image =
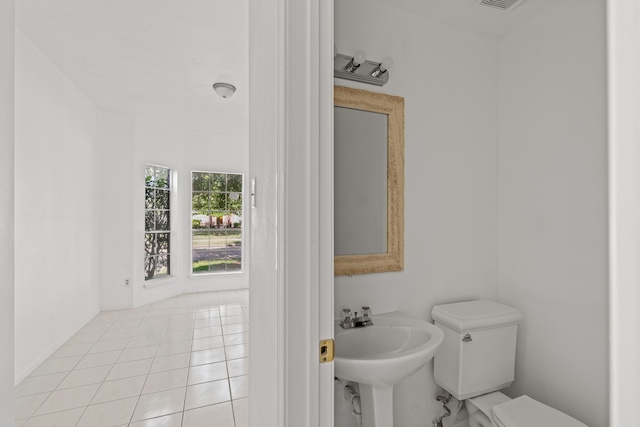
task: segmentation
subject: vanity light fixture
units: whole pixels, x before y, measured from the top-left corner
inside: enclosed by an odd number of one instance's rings
[[[360,50],[356,51],[355,56],[349,56],[338,53],[334,46],[334,77],[344,79],[381,86],[387,83],[389,78],[389,74],[388,70],[393,66],[393,59],[387,56],[380,62],[375,62],[366,60],[366,54]]]
[[[219,96],[223,98],[229,98],[234,94],[236,90],[235,86],[228,83],[220,82],[213,84],[213,88],[218,95]]]

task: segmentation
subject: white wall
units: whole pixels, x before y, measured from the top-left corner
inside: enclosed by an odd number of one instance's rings
[[[14,0],[0,0],[0,7],[0,270],[1,274],[0,285],[0,425],[12,425],[14,421],[14,235],[14,50]]]
[[[374,313],[398,309],[416,318],[431,320],[430,311],[436,304],[483,297],[497,298],[497,82],[496,77],[497,53],[496,38],[483,36],[374,2],[358,0],[335,3],[335,42],[340,53],[351,54],[362,48],[370,60],[379,60],[388,55],[394,57],[395,65],[391,70],[389,83],[381,88],[336,79],[335,84],[392,94],[405,97],[405,270],[401,272],[335,278],[335,311],[339,313],[344,306],[358,310],[364,304],[370,305]],[[397,427],[424,426],[440,413],[439,404],[435,405],[436,388],[430,364],[395,389],[395,422]],[[352,426],[353,418],[349,412],[340,410],[343,403],[336,401],[336,426]],[[375,31],[376,28],[391,28],[387,31]],[[367,10],[365,20],[360,14]]]
[[[135,140],[134,136],[135,122],[134,117],[128,114],[101,110],[99,114],[100,186],[100,239],[99,243],[100,263],[100,301],[102,310],[129,308],[133,305],[132,287],[124,287],[125,279],[133,279],[133,228],[134,186],[132,182]]]
[[[69,82],[67,78],[20,33],[16,31],[15,178],[15,362],[16,382],[24,377],[99,311],[97,252],[98,240],[98,209],[99,165],[97,155],[97,108]]]
[[[520,309],[524,316],[519,332],[516,379],[508,394],[526,394],[569,414],[591,426],[607,426],[608,406],[608,374],[607,159],[605,21],[605,2],[601,0],[566,0],[500,40],[499,89],[500,93],[499,202],[499,301]]]

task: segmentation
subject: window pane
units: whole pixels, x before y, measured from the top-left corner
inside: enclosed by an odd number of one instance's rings
[[[155,192],[156,199],[155,202],[155,209],[163,209],[168,210],[169,208],[170,201],[169,200],[169,191],[167,190],[157,189]]]
[[[194,256],[196,250],[205,251],[209,249],[209,245],[210,233],[207,229],[202,231],[194,231],[192,235],[192,247],[194,251]]]
[[[201,192],[194,192],[192,195],[192,213],[194,214],[209,215],[210,210],[209,205],[209,193]]]
[[[225,230],[221,229],[217,229],[211,231],[209,242],[209,249],[222,250],[226,249],[227,243]]]
[[[167,189],[169,188],[169,182],[170,178],[169,169],[164,168],[156,167],[156,186],[160,188],[164,188]]]
[[[227,198],[228,202],[227,209],[228,211],[236,216],[240,216],[242,213],[242,197],[240,193],[230,193]]]
[[[220,216],[226,213],[227,208],[227,204],[228,194],[224,193],[213,193],[210,197],[210,205],[212,214],[217,215],[215,216]]]
[[[154,212],[152,211],[146,211],[145,214],[145,231],[154,231],[155,229]]]
[[[154,205],[154,190],[150,188],[146,188],[145,191],[145,209],[153,209]]]
[[[242,192],[242,175],[236,174],[228,174],[227,177],[227,190],[225,191],[232,192]]]
[[[166,256],[158,256],[157,259],[156,267],[155,272],[155,278],[169,275],[169,257],[168,255]]]
[[[145,185],[148,186],[153,186],[154,182],[154,175],[155,177],[154,167],[146,164],[145,169]]]
[[[162,251],[160,250],[169,252],[170,246],[170,233],[158,233],[157,236],[157,252]]]
[[[194,172],[192,174],[192,191],[208,191],[208,173]]]
[[[226,174],[220,174],[214,173],[210,175],[210,186],[209,191],[214,192],[221,192],[226,191]]]
[[[157,257],[155,256],[148,256],[146,257],[145,258],[145,280],[149,280],[154,278],[156,270],[157,261]]]
[[[156,230],[160,231],[160,230],[164,231],[170,229],[169,215],[169,211],[168,210],[166,211],[156,211],[155,216],[156,226]]]
[[[157,244],[156,239],[156,234],[152,233],[146,233],[145,236],[145,254],[148,256],[153,255],[156,253],[155,249]]]
[[[209,256],[209,271],[226,271],[226,251],[222,250],[217,251],[210,251]]]
[[[241,253],[236,253],[230,252],[227,257],[226,266],[227,270],[239,270],[242,268],[241,257]]]

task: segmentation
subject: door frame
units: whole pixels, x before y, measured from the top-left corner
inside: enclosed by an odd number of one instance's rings
[[[255,188],[254,203],[250,202],[251,217],[250,316],[250,396],[260,396],[249,400],[249,426],[281,427],[288,426],[333,427],[333,363],[319,364],[319,340],[333,337],[333,21],[333,2],[320,0],[265,0],[250,3],[249,17],[250,97],[250,155],[249,180]]]

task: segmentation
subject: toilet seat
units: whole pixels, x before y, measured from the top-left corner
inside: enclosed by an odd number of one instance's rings
[[[573,418],[568,415],[524,395],[509,401],[497,405],[493,407],[493,420],[497,427],[539,427],[543,425],[549,427],[587,427],[586,425]]]

